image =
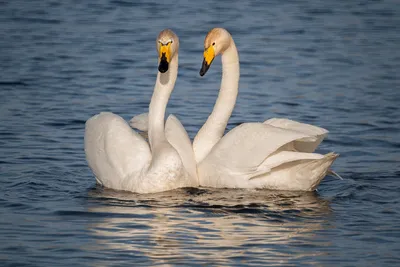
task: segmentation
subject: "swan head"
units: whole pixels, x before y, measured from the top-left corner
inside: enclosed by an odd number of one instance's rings
[[[215,57],[219,55],[224,53],[224,51],[228,49],[231,44],[232,37],[228,31],[222,28],[215,28],[208,32],[205,38],[204,45],[204,57],[202,67],[200,71],[200,75],[203,76],[208,70]]]
[[[176,55],[179,48],[179,39],[175,33],[171,30],[169,29],[165,29],[159,33],[156,43],[158,54],[158,60],[159,64],[158,69],[161,73],[164,73],[168,71],[169,64],[174,56]]]

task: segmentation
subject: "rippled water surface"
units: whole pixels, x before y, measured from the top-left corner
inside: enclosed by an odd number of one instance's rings
[[[400,77],[400,5],[395,1],[156,1],[12,1],[0,2],[0,219],[0,266],[137,266],[141,265],[312,266],[400,266],[400,260]],[[261,121],[273,117],[284,117],[327,128],[331,133],[318,150],[322,153],[333,151],[341,154],[332,167],[346,179],[326,177],[314,193],[253,190],[182,189],[158,194],[141,195],[104,189],[98,186],[86,163],[83,147],[84,125],[88,118],[101,111],[111,111],[128,119],[147,110],[157,71],[155,39],[160,30],[171,27],[181,38],[179,76],[167,112],[177,114],[192,138],[210,113],[218,92],[221,74],[221,61],[217,59],[205,77],[199,76],[205,34],[214,26],[226,27],[232,34],[240,53],[241,73],[239,98],[228,128],[249,121]]]

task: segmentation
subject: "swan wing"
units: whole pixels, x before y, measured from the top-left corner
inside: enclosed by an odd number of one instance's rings
[[[147,132],[149,123],[148,120],[148,113],[143,113],[132,117],[132,118],[129,122],[129,123],[132,128]]]
[[[264,175],[270,172],[274,169],[285,164],[297,161],[313,160],[322,159],[324,156],[320,154],[314,153],[297,152],[291,151],[277,151],[277,152],[268,157],[258,166],[256,170],[245,174],[247,179],[251,179],[259,177],[260,175]]]
[[[92,117],[86,122],[85,133],[85,148],[86,158],[90,167],[95,175],[98,182],[107,187],[115,189],[126,189],[126,182],[133,183],[125,180],[134,173],[139,173],[146,168],[151,160],[151,154],[149,146],[145,140],[139,134],[132,130],[124,119],[112,113],[107,112],[103,112]]]
[[[185,168],[193,179],[196,181],[193,186],[198,185],[197,176],[197,167],[195,159],[191,141],[185,129],[177,117],[171,114],[167,118],[165,130],[166,137],[169,143],[176,149],[179,154],[183,164]]]
[[[309,137],[311,137],[305,133],[284,129],[267,124],[259,123],[245,123],[236,127],[225,135],[213,148],[210,153],[206,158],[207,162],[214,162],[213,165],[217,164],[235,172],[246,173],[250,173],[256,170],[269,156],[278,151],[280,148],[293,141]]]
[[[200,185],[221,188],[264,188],[284,190],[314,190],[325,176],[329,168],[338,155],[333,153],[323,155],[312,153],[293,151],[286,151],[288,145],[299,140],[313,137],[304,133],[285,129],[262,123],[245,123],[235,128],[226,134],[217,144],[206,158],[199,164],[198,169]]]
[[[265,162],[262,163],[257,171],[251,173],[244,179],[240,176],[233,176],[232,180],[236,180],[236,184],[251,188],[264,188],[284,190],[292,190],[311,191],[315,189],[326,175],[331,165],[338,156],[338,154],[330,153],[324,155],[312,153],[307,153],[288,151],[282,151],[267,158]],[[231,185],[233,183],[226,179],[227,185]]]
[[[267,120],[263,123],[280,128],[298,132],[308,135],[308,137],[293,141],[293,150],[301,152],[307,152],[311,153],[315,151],[315,150],[322,141],[327,136],[328,132],[326,129],[312,125],[299,122],[287,119],[281,118],[274,118]]]

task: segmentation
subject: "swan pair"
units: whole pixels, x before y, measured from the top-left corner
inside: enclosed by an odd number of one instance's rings
[[[157,39],[157,47],[159,64],[157,78],[149,108],[149,113],[141,114],[131,119],[130,124],[133,128],[148,132],[148,144],[140,134],[130,128],[127,122],[113,113],[103,112],[90,118],[86,123],[85,136],[85,152],[88,163],[99,183],[106,187],[140,193],[154,193],[182,187],[195,187],[199,186],[229,188],[264,188],[282,190],[314,190],[325,176],[331,165],[338,155],[333,153],[324,155],[313,153],[328,132],[322,128],[285,119],[270,119],[262,123],[243,123],[223,136],[237,98],[239,81],[239,58],[235,44],[229,32],[221,28],[214,28],[207,34],[204,44],[204,59],[200,73],[201,77],[206,73],[215,57],[222,54],[223,74],[220,91],[213,111],[194,139],[193,146],[185,129],[175,116],[170,115],[164,124],[165,111],[169,97],[173,90],[177,76],[179,39],[171,30],[162,30]]]

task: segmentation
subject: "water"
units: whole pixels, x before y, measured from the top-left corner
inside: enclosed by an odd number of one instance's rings
[[[400,152],[400,107],[400,30],[400,6],[394,1],[254,1],[233,3],[229,1],[183,1],[98,1],[91,3],[79,1],[1,1],[0,76],[0,260],[3,266],[137,266],[141,265],[312,266],[400,266]],[[112,111],[128,119],[147,110],[156,75],[155,38],[160,30],[171,27],[181,38],[179,77],[167,111],[177,114],[192,138],[211,110],[218,92],[221,72],[220,59],[216,60],[205,77],[199,77],[205,34],[214,26],[223,26],[232,33],[240,53],[241,73],[239,98],[228,128],[249,121],[261,121],[273,117],[284,117],[327,128],[331,133],[320,147],[319,152],[335,151],[341,155],[332,167],[346,179],[342,180],[326,176],[316,192],[286,192],[259,190],[182,189],[153,195],[140,195],[103,189],[95,184],[95,180],[86,163],[83,148],[84,122],[99,111]]]

